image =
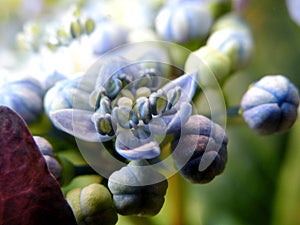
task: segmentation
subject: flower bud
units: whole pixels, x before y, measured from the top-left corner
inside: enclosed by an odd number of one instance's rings
[[[80,77],[75,79],[66,79],[59,81],[51,88],[47,92],[44,99],[44,107],[47,114],[50,115],[50,112],[61,109],[74,108],[79,107],[83,109],[90,110],[91,108],[89,105],[89,96],[93,89],[93,83],[88,83],[87,79],[83,79]],[[73,99],[75,95],[76,99]]]
[[[177,167],[181,175],[192,183],[205,183],[209,182],[217,175],[223,172],[227,161],[227,144],[228,140],[224,130],[218,125],[214,123],[206,117],[199,115],[192,115],[182,129],[180,133],[176,134],[172,146],[173,156]]]
[[[164,202],[164,196],[166,193],[167,185],[168,187],[167,181],[164,176],[155,171],[145,160],[141,160],[137,161],[132,161],[125,167],[120,170],[115,172],[109,177],[108,186],[110,190],[113,195],[113,199],[116,209],[119,214],[126,215],[131,215],[152,216],[157,214],[160,210]]]
[[[90,38],[94,53],[98,55],[100,55],[127,42],[127,30],[122,26],[111,21],[103,21],[103,22],[96,24],[96,27],[94,31],[90,34]]]
[[[187,73],[191,72],[198,71],[200,75],[198,78],[199,80],[199,84],[205,86],[214,86],[218,80],[218,82],[222,82],[229,74],[231,66],[231,62],[228,56],[220,51],[209,46],[204,46],[190,54],[185,64],[185,70]]]
[[[43,104],[42,99],[43,99],[44,91],[40,82],[32,77],[27,76],[23,77],[19,77],[14,74],[10,75],[11,74],[2,74],[0,77],[0,104],[7,106],[11,108],[21,115],[24,120],[28,123],[33,123],[42,112],[43,108]]]
[[[75,217],[78,224],[86,225],[101,224],[112,225],[116,224],[118,218],[116,213],[113,208],[113,204],[110,193],[106,187],[100,184],[91,184],[83,188],[76,188],[72,190],[67,193],[66,198],[73,211]]]
[[[43,155],[46,162],[49,170],[54,176],[58,181],[61,177],[62,173],[62,168],[58,161],[55,158],[53,152],[52,146],[45,138],[37,136],[34,136],[35,143],[36,143],[40,151]]]
[[[210,36],[207,41],[207,45],[220,51],[229,57],[231,64],[231,69],[236,70],[244,67],[249,61],[252,55],[253,50],[254,46],[251,31],[245,21],[239,17],[233,14],[234,15],[227,15],[219,19],[216,24],[213,28],[214,32]]]
[[[213,17],[209,9],[203,4],[199,4],[198,2],[188,1],[186,2],[181,2],[177,4],[172,5],[168,5],[160,10],[156,18],[155,26],[158,34],[161,38],[167,41],[173,41],[181,43],[186,43],[193,40],[197,38],[203,38],[207,36],[210,30],[213,21]]]
[[[281,75],[269,75],[254,83],[243,96],[241,102],[241,111],[244,119],[250,128],[260,135],[266,135],[280,132],[284,132],[291,128],[297,118],[297,110],[299,103],[299,94],[297,89],[294,84],[290,82],[287,78]]]

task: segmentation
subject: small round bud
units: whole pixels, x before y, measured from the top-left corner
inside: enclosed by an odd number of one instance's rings
[[[103,21],[103,22],[96,24],[96,27],[94,31],[90,34],[90,38],[94,53],[98,55],[104,54],[106,52],[118,46],[126,43],[127,41],[127,30],[122,26],[111,21]]]
[[[217,175],[221,174],[225,167],[227,160],[227,137],[224,130],[218,125],[214,123],[206,117],[199,115],[192,115],[182,129],[181,132],[176,135],[172,144],[173,157],[181,175],[185,178],[193,183],[205,183],[209,182]]]
[[[296,120],[297,118],[297,111],[299,103],[299,94],[297,89],[294,84],[290,82],[287,78],[281,75],[269,75],[254,83],[243,96],[241,102],[241,111],[244,119],[250,128],[260,135],[266,135],[289,130]]]
[[[75,217],[78,224],[86,225],[101,224],[113,225],[117,223],[118,218],[116,213],[113,208],[113,204],[110,192],[108,190],[106,187],[100,184],[91,184],[83,188],[76,188],[72,190],[67,193],[66,198],[73,211]]]
[[[84,28],[87,35],[88,33],[88,35],[92,33],[95,29],[95,23],[93,19],[89,18],[84,22]]]
[[[44,108],[47,114],[50,115],[50,112],[61,109],[74,108],[74,102],[76,102],[76,107],[87,110],[91,110],[89,103],[90,94],[93,90],[93,86],[87,81],[80,78],[73,79],[66,79],[59,81],[51,88],[47,92],[44,98]],[[76,101],[74,101],[74,96],[76,96]]]
[[[138,116],[135,111],[131,108],[126,106],[121,106],[119,107],[115,107],[112,112],[112,115],[113,117],[122,128],[128,129],[132,128],[132,126],[136,125],[139,123]]]
[[[209,46],[204,46],[190,54],[185,64],[185,72],[191,72],[198,71],[200,75],[199,75],[198,79],[200,85],[207,86],[211,86],[215,85],[216,81],[220,82],[224,81],[229,74],[231,67],[231,62],[228,56],[220,51]]]
[[[229,27],[229,28],[220,29],[215,32],[213,32],[207,41],[207,45],[220,51],[229,57],[231,64],[231,69],[236,70],[241,68],[245,66],[249,61],[252,55],[253,50],[254,46],[252,37],[250,32],[248,29],[234,28]]]
[[[164,197],[168,185],[166,180],[163,175],[160,174],[150,167],[146,160],[140,160],[138,161],[132,161],[125,167],[120,170],[115,172],[109,177],[108,186],[113,195],[113,199],[116,209],[119,214],[125,215],[129,215],[152,216],[157,214],[160,210],[164,202]]]
[[[200,4],[197,2],[189,1],[181,2],[177,4],[168,5],[160,10],[156,18],[155,24],[156,30],[159,36],[163,39],[169,41],[173,41],[181,43],[186,43],[195,39],[199,38],[203,38],[208,34],[211,27],[213,21],[213,17],[209,9],[204,4]]]
[[[0,105],[4,105],[9,107],[16,111],[27,123],[31,123],[35,121],[41,114],[43,110],[43,99],[44,91],[42,86],[40,82],[34,78],[29,76],[18,76],[14,74],[10,74],[1,74],[0,79]]]
[[[62,167],[59,163],[54,156],[52,145],[44,138],[39,136],[33,136],[34,140],[40,151],[43,155],[49,170],[54,176],[59,181],[62,175]]]
[[[83,28],[79,19],[75,19],[77,20],[72,21],[70,25],[70,33],[73,39],[78,38],[83,32]]]

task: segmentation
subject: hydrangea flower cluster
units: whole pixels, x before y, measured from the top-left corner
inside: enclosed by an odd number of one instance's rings
[[[7,74],[0,79],[0,104],[11,108],[22,117],[29,127],[36,122],[46,124],[47,128],[41,128],[41,136],[31,136],[22,120],[17,121],[26,132],[31,148],[40,151],[34,153],[50,177],[66,191],[65,197],[78,224],[117,224],[118,215],[129,216],[155,216],[162,210],[166,197],[167,189],[172,187],[167,180],[176,173],[192,184],[207,184],[225,171],[228,158],[227,144],[230,138],[226,131],[226,122],[222,121],[227,110],[204,114],[198,100],[207,97],[208,105],[214,106],[218,101],[209,99],[209,94],[219,92],[232,74],[244,69],[250,62],[255,44],[250,26],[243,17],[242,11],[247,5],[248,0],[170,0],[157,3],[145,1],[148,8],[137,3],[136,8],[145,10],[145,20],[125,26],[118,12],[107,15],[99,8],[99,15],[94,15],[97,7],[109,11],[116,6],[112,3],[94,3],[83,11],[78,7],[72,8],[63,27],[57,24],[43,33],[40,26],[25,24],[23,33],[19,35],[19,42],[31,47],[36,54],[52,56],[39,66],[37,76],[44,74],[42,78],[28,76],[16,79]],[[266,135],[287,132],[297,120],[299,101],[299,93],[296,85],[284,75],[267,75],[252,84],[241,98],[240,104],[235,107],[234,116],[241,117],[247,126],[258,135]],[[66,73],[60,61],[61,57],[70,62],[78,62],[73,68],[81,68],[75,73]],[[82,175],[96,175],[96,179],[89,177],[78,185],[76,179]],[[96,169],[103,166],[110,172],[104,175]],[[144,26],[140,37],[138,28],[143,21]],[[86,61],[93,64],[88,70],[85,66]],[[226,99],[221,99],[223,106],[228,106]],[[106,160],[97,162],[99,155]],[[4,107],[3,112],[14,113]],[[90,162],[88,157],[94,157],[96,161]],[[211,111],[223,107],[211,107]],[[132,40],[141,42],[132,44]],[[53,60],[60,63],[49,63]],[[86,17],[83,12],[92,17]]]
[[[227,159],[227,138],[223,129],[207,118],[200,122],[191,133],[185,131],[194,128],[184,128],[197,124],[192,115],[192,100],[197,88],[198,72],[181,75],[173,80],[166,79],[166,71],[165,66],[158,62],[152,63],[145,61],[135,63],[123,57],[115,56],[102,61],[96,76],[81,76],[81,82],[77,81],[78,92],[74,92],[77,104],[63,105],[59,108],[52,107],[48,112],[53,124],[58,128],[86,142],[107,142],[113,144],[113,154],[117,154],[130,163],[119,171],[113,172],[109,178],[108,187],[112,194],[117,213],[127,215],[133,214],[146,215],[154,215],[159,212],[163,204],[167,186],[166,178],[155,169],[151,168],[154,164],[150,160],[160,160],[162,143],[165,138],[173,136],[175,140],[185,143],[181,146],[177,145],[171,154],[177,162],[176,169],[182,171],[183,176],[195,183],[204,183],[208,182],[221,173],[225,167]],[[215,144],[213,148],[216,154],[206,154],[202,155],[206,148],[210,148],[210,141],[203,139],[201,135],[214,136]],[[94,83],[94,87],[90,89],[88,98],[82,87],[88,87],[85,82]],[[53,93],[57,93],[57,85],[48,91],[46,99],[54,97]],[[199,177],[199,166],[203,163],[201,158],[206,160],[207,169],[201,170]],[[154,195],[153,190],[157,190],[157,197],[153,196],[149,199],[145,197],[149,191]],[[84,101],[88,101],[90,109],[82,108],[87,104],[80,104]],[[189,162],[190,158],[198,157],[197,161]],[[188,141],[191,148],[185,149]],[[95,82],[89,81],[92,77]],[[194,151],[198,153],[193,157]],[[135,180],[140,181],[134,185]],[[145,168],[150,167],[150,172]],[[75,84],[72,80],[69,84]],[[186,157],[181,157],[182,153]]]

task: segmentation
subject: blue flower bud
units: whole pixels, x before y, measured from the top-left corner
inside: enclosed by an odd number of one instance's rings
[[[79,107],[82,109],[91,110],[91,108],[89,105],[89,96],[93,89],[93,87],[80,77],[75,79],[68,79],[62,80],[58,82],[51,88],[47,92],[44,99],[44,108],[47,114],[50,115],[50,112],[62,109],[72,108]],[[74,106],[74,96],[76,96],[76,106]]]
[[[62,74],[57,71],[54,71],[48,75],[43,82],[44,88],[46,91],[53,87],[58,81],[66,79],[66,76]]]
[[[151,216],[155,215],[159,212],[163,205],[164,201],[164,196],[166,192],[168,185],[167,181],[164,176],[155,171],[145,160],[140,160],[138,161],[131,161],[127,166],[122,168],[122,169],[111,174],[108,181],[108,186],[110,190],[113,195],[113,199],[115,207],[118,213],[122,215],[136,215],[145,216],[149,215]]]
[[[213,21],[213,17],[209,9],[204,4],[200,4],[194,1],[185,1],[178,4],[171,4],[161,9],[156,18],[155,24],[156,30],[159,36],[163,39],[167,41],[173,41],[181,43],[185,43],[198,38],[203,38],[207,36],[210,30]]]
[[[148,124],[151,121],[152,117],[150,106],[150,104],[149,99],[145,97],[140,97],[142,98],[137,99],[137,103],[136,105],[137,111],[138,111],[141,118],[144,123],[144,124]]]
[[[98,133],[102,135],[104,135],[113,136],[115,133],[113,124],[111,115],[107,113],[106,114],[94,113],[92,119],[95,125],[95,127]]]
[[[166,94],[160,89],[156,92],[152,93],[149,97],[150,109],[152,114],[155,115],[160,115],[165,112],[166,109],[168,104]]]
[[[122,87],[122,81],[120,79],[112,77],[113,78],[110,78],[106,87],[104,90],[104,94],[110,98],[110,99],[114,99],[118,94],[121,91]]]
[[[0,104],[7,106],[11,108],[21,115],[24,120],[28,123],[33,123],[42,112],[43,110],[43,102],[42,100],[44,95],[44,91],[40,82],[32,77],[14,77],[16,76],[7,77],[2,75],[0,78]]]
[[[117,24],[112,21],[104,21],[96,25],[96,29],[90,35],[91,41],[93,48],[95,54],[100,55],[101,55],[110,50],[119,46],[120,45],[125,44],[127,41],[127,30],[123,27],[122,26]]]
[[[173,156],[177,167],[182,176],[193,183],[205,183],[209,182],[217,175],[223,172],[227,161],[227,137],[224,130],[218,125],[214,123],[206,117],[199,115],[192,115],[189,119],[180,132],[176,134],[173,142],[172,143],[172,156]]]
[[[54,176],[57,180],[60,180],[62,176],[62,167],[56,159],[55,159],[52,146],[45,138],[37,136],[33,136],[35,142],[38,147],[38,148],[43,155],[49,170]]]
[[[230,26],[224,22],[226,24],[219,23],[220,25],[216,27],[216,31],[212,33],[207,41],[207,45],[220,51],[229,57],[231,64],[231,69],[236,70],[241,68],[245,66],[249,61],[252,55],[254,47],[253,41],[252,37],[251,32],[246,23],[242,20],[239,24],[236,20],[235,22],[231,22],[236,26]]]
[[[241,102],[241,110],[244,119],[250,128],[260,135],[266,135],[289,130],[296,120],[297,118],[297,111],[299,103],[299,94],[297,89],[294,84],[290,82],[287,78],[281,75],[269,75],[254,83],[243,96]]]
[[[112,112],[112,115],[114,118],[122,128],[129,129],[134,127],[139,123],[137,114],[129,107],[127,106],[122,106],[118,107],[115,107]]]

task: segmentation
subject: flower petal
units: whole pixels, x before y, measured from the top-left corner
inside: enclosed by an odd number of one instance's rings
[[[190,103],[184,102],[183,102],[175,114],[169,114],[161,117],[165,120],[163,121],[167,124],[166,133],[173,133],[180,130],[181,128],[186,122],[190,116],[192,112],[192,107]]]
[[[127,129],[122,129],[117,135],[116,141],[116,145],[115,147],[118,153],[124,157],[131,160],[144,159],[148,159],[156,157],[160,154],[160,149],[159,145],[155,139],[151,136],[141,138],[136,136],[131,130]],[[141,130],[143,128],[137,128]]]
[[[93,112],[88,111],[84,110],[74,109],[60,109],[62,110],[57,110],[50,113],[50,117],[54,125],[59,129],[82,140],[90,142],[104,142],[112,139],[114,136],[105,135],[101,135],[97,132],[94,124],[91,119]]]
[[[182,89],[182,92],[177,104],[181,104],[181,102],[190,102],[192,99],[195,93],[197,85],[198,74],[196,71],[195,73],[189,74],[185,74],[167,83],[163,88],[161,89],[167,93],[171,90],[178,86]]]

